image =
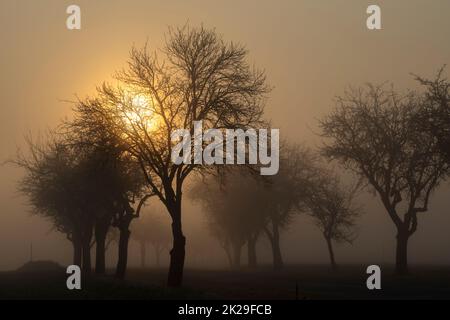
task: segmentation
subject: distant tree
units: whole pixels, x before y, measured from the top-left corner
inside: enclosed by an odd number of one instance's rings
[[[235,266],[239,265],[240,250],[243,245],[247,244],[249,266],[254,268],[257,264],[256,243],[262,232],[266,234],[272,246],[274,269],[282,269],[283,263],[280,245],[280,235],[282,230],[287,228],[293,218],[294,214],[302,210],[303,201],[308,192],[309,185],[315,174],[313,163],[315,158],[308,149],[299,145],[290,145],[286,143],[282,149],[283,156],[280,160],[280,170],[276,176],[262,176],[252,174],[252,168],[235,168],[199,183],[193,190],[194,197],[199,198],[203,203],[210,222],[210,230],[225,251],[231,264]]]
[[[265,99],[264,95],[268,90],[263,72],[250,67],[247,61],[247,51],[240,45],[225,42],[214,30],[186,27],[170,30],[165,46],[162,59],[155,53],[151,53],[146,49],[132,49],[128,67],[116,75],[120,83],[118,89],[105,84],[99,91],[100,97],[76,106],[75,115],[80,124],[78,130],[86,135],[100,127],[113,137],[122,140],[127,151],[139,162],[147,184],[166,207],[172,220],[173,247],[170,254],[171,258],[168,279],[169,286],[181,286],[185,254],[185,237],[182,230],[181,216],[182,188],[186,178],[195,170],[207,167],[194,164],[176,164],[171,161],[171,155],[175,142],[170,141],[172,132],[177,129],[186,129],[193,133],[194,121],[203,121],[204,128],[237,128],[258,127],[261,118]]]
[[[134,198],[140,195],[143,181],[140,180],[139,167],[131,159],[123,157],[118,149],[112,146],[97,144],[83,145],[79,144],[73,144],[79,154],[83,155],[83,160],[89,168],[85,182],[84,188],[89,193],[91,206],[93,206],[94,230],[96,249],[96,262],[95,269],[96,273],[101,274],[105,273],[105,263],[106,241],[107,235],[109,230],[112,225],[119,227],[120,232],[118,244],[119,246],[118,277],[122,277],[121,272],[121,268],[127,268],[123,261],[127,254],[124,247],[128,245],[127,241],[124,245],[124,234],[128,229],[124,230],[120,230],[120,223],[124,221],[123,216],[137,217],[131,205],[135,202]]]
[[[193,266],[204,266],[211,262],[211,251],[212,249],[209,237],[208,236],[208,232],[205,232],[205,224],[199,221],[194,220],[190,222],[188,229],[189,241],[186,248],[189,253],[188,258],[186,262]]]
[[[119,236],[119,230],[116,228],[110,228],[108,231],[106,238],[105,245],[105,252],[109,250],[112,244],[118,244]]]
[[[265,204],[267,204],[267,197],[264,197],[266,191],[259,185],[259,181],[245,169],[240,169],[235,167],[219,175],[212,175],[202,180],[197,181],[190,191],[191,198],[201,203],[207,216],[207,220],[209,224],[209,229],[212,235],[217,238],[233,268],[239,268],[241,263],[241,255],[242,247],[247,243],[249,267],[255,267],[257,263],[256,248],[257,239],[266,223],[267,217],[262,214],[269,211],[263,209]]]
[[[400,275],[408,272],[407,251],[408,239],[418,228],[418,214],[427,211],[430,197],[432,193],[448,173],[448,164],[442,156],[436,152],[436,143],[430,133],[423,130],[417,130],[415,120],[422,110],[422,97],[413,91],[403,97],[392,90],[385,90],[379,86],[369,85],[365,88],[353,89],[345,93],[343,97],[338,98],[335,110],[321,122],[322,134],[327,140],[323,148],[324,155],[331,159],[335,159],[364,179],[379,196],[389,216],[397,228],[396,270]]]
[[[302,211],[305,198],[309,191],[312,179],[315,178],[316,172],[313,154],[306,148],[300,145],[293,145],[285,143],[281,150],[280,169],[277,175],[261,178],[261,187],[265,189],[265,195],[262,207],[258,209],[265,212],[260,213],[268,217],[264,230],[272,246],[273,260],[273,266],[275,270],[283,268],[283,262],[280,244],[281,231],[287,228],[294,218],[294,214],[298,213]]]
[[[83,267],[84,272],[89,273],[91,269],[91,248],[93,243],[92,239],[95,233],[96,253],[96,273],[105,273],[105,242],[110,224],[120,224],[123,216],[137,216],[131,205],[135,196],[140,193],[142,184],[132,172],[139,172],[140,179],[140,169],[136,167],[127,159],[117,157],[117,154],[106,148],[93,145],[86,146],[75,142],[67,136],[53,134],[48,137],[48,141],[40,142],[34,142],[31,138],[27,139],[28,154],[19,152],[17,157],[13,162],[25,169],[25,175],[19,184],[20,191],[27,195],[36,213],[49,218],[57,230],[65,233],[74,246],[74,263]],[[123,247],[119,250],[118,275],[122,276],[122,269],[126,268],[126,251]],[[122,232],[119,246],[124,243]]]
[[[256,268],[258,264],[257,259],[257,253],[256,246],[259,238],[268,222],[269,217],[268,215],[270,211],[268,209],[270,202],[270,198],[268,195],[268,190],[264,188],[264,182],[259,175],[252,174],[246,169],[238,169],[235,173],[228,172],[222,185],[223,190],[226,192],[227,198],[235,208],[234,211],[240,215],[240,232],[246,236],[247,253],[248,267],[252,268]]]
[[[328,170],[323,170],[320,176],[315,177],[314,183],[309,190],[309,194],[305,199],[305,204],[309,214],[313,219],[315,223],[320,230],[326,241],[330,259],[331,266],[333,270],[337,270],[337,265],[333,248],[333,241],[339,243],[352,243],[356,237],[355,228],[357,219],[360,215],[360,208],[356,207],[354,202],[357,186],[344,188],[337,175]]]
[[[130,237],[130,224],[134,219],[139,217],[140,211],[145,202],[155,194],[146,187],[146,181],[142,174],[140,164],[137,159],[127,152],[122,140],[109,131],[100,122],[95,126],[90,126],[91,119],[85,119],[81,117],[74,120],[65,122],[62,127],[64,134],[68,135],[71,146],[77,149],[79,153],[88,155],[97,179],[92,185],[96,188],[93,194],[97,194],[97,203],[103,199],[103,210],[98,210],[95,225],[95,233],[97,248],[96,273],[105,273],[105,253],[106,247],[105,243],[110,225],[116,228],[120,231],[117,240],[118,250],[118,259],[116,269],[116,276],[123,279],[126,273],[128,256],[128,245]],[[74,109],[85,107],[90,103],[98,103],[93,100],[86,100],[77,102]]]
[[[56,230],[66,234],[67,238],[72,242],[74,249],[73,263],[82,266],[85,272],[89,272],[91,267],[90,256],[90,247],[91,243],[93,218],[88,193],[85,188],[86,178],[85,173],[87,169],[86,164],[77,153],[64,142],[51,135],[46,142],[36,142],[30,137],[26,138],[29,154],[20,152],[13,162],[25,170],[25,175],[19,183],[19,190],[27,196],[34,212],[49,219],[54,226]]]
[[[169,248],[170,242],[170,231],[169,226],[164,223],[161,217],[157,216],[155,213],[145,213],[141,215],[139,223],[133,225],[132,232],[132,238],[140,244],[141,264],[142,269],[146,267],[146,254],[147,244],[149,244],[153,247],[155,255],[155,264],[158,268],[160,265],[160,258],[163,251]]]

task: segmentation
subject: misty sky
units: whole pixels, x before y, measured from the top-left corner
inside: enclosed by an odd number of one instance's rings
[[[411,73],[430,77],[444,64],[450,64],[450,0],[419,1],[415,0],[373,1],[356,0],[230,1],[75,0],[71,1],[51,0],[0,0],[1,71],[0,76],[2,103],[0,110],[0,162],[9,159],[23,143],[23,135],[30,131],[36,134],[54,126],[65,117],[71,117],[70,104],[66,102],[93,92],[97,84],[109,79],[114,71],[124,66],[131,46],[147,44],[154,49],[161,47],[167,27],[189,23],[194,26],[202,23],[207,27],[214,27],[225,39],[246,44],[253,64],[266,70],[269,82],[274,88],[267,105],[267,116],[286,138],[314,146],[320,142],[314,134],[317,130],[317,120],[333,107],[333,97],[341,93],[347,86],[375,82],[392,81],[398,90],[416,87]],[[16,183],[22,173],[11,166],[0,166],[0,270],[18,267],[28,259],[30,242],[33,243],[35,259],[51,259],[68,264],[72,254],[70,244],[40,217],[32,216],[25,199],[16,193]],[[367,194],[360,198],[365,213],[360,222],[359,237],[353,246],[337,247],[337,262],[381,263],[393,261],[395,229],[378,200]],[[410,240],[410,261],[414,263],[429,263],[450,264],[450,189],[447,183],[434,194],[429,212],[420,215],[418,232]],[[312,263],[328,261],[325,243],[318,232],[306,217],[300,217],[282,239],[286,262]],[[205,227],[200,209],[187,203],[184,215],[187,237]],[[78,3],[82,14],[82,31],[70,31],[65,28],[66,6]],[[382,31],[369,31],[366,27],[366,9],[369,4],[379,4],[382,10]],[[265,260],[269,262],[268,243],[264,239],[258,248]],[[217,252],[217,261],[225,261],[221,248],[212,245]]]

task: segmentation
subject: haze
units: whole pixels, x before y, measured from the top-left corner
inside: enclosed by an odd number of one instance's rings
[[[0,53],[2,105],[0,109],[0,158],[2,162],[14,156],[17,148],[23,145],[23,137],[28,131],[37,134],[55,126],[63,117],[70,117],[71,105],[67,101],[92,93],[97,85],[110,78],[114,71],[124,66],[132,44],[159,48],[168,26],[189,24],[213,27],[226,39],[245,44],[255,65],[266,69],[269,83],[274,87],[267,105],[267,117],[273,121],[272,127],[280,128],[282,137],[315,146],[319,143],[317,136],[317,120],[333,108],[333,98],[350,85],[391,81],[399,91],[417,86],[410,73],[431,77],[442,65],[450,63],[450,2],[445,0],[423,1],[360,1],[249,1],[134,1],[116,0],[76,1],[82,11],[82,31],[70,31],[65,28],[66,8],[73,1],[45,0],[37,1],[1,0],[0,11],[2,49]],[[0,169],[0,270],[16,268],[29,260],[31,242],[33,246],[33,259],[57,261],[68,265],[72,256],[70,243],[61,235],[51,230],[51,225],[41,218],[33,215],[24,198],[15,191],[22,171],[4,164]],[[359,237],[352,246],[338,246],[335,251],[339,263],[380,263],[393,261],[395,245],[395,229],[377,198],[365,193],[358,201],[364,205],[364,214],[359,223]],[[418,232],[410,239],[409,256],[412,264],[450,264],[450,240],[449,187],[447,182],[434,194],[429,211],[420,216]],[[328,263],[325,243],[311,221],[303,214],[281,238],[285,263]],[[208,233],[200,207],[185,202],[184,220],[187,242],[196,236],[208,238],[208,248],[200,248],[199,252],[208,252],[208,260],[200,254],[187,254],[187,266],[220,267],[228,263],[222,250]],[[366,30],[366,7],[376,2],[382,9],[382,31]],[[258,245],[259,261],[270,264],[270,244],[264,238]],[[131,243],[130,265],[139,264],[138,249]],[[114,257],[109,255],[109,265],[114,263]]]

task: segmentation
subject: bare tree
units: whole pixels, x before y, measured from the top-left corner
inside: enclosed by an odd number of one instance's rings
[[[127,255],[126,248],[128,244],[126,237],[128,230],[129,220],[133,219],[138,215],[132,207],[135,198],[139,197],[143,189],[139,166],[128,157],[123,156],[120,149],[102,144],[82,145],[78,143],[73,143],[79,153],[86,155],[84,160],[90,169],[88,178],[91,180],[86,179],[86,184],[84,188],[89,191],[91,204],[96,204],[95,209],[95,214],[94,229],[96,248],[96,261],[95,270],[97,274],[105,274],[105,262],[106,240],[108,231],[111,225],[119,227],[119,259],[117,273],[118,277],[123,277],[121,269],[126,269],[126,262],[123,261]],[[122,228],[125,223],[126,227]]]
[[[427,131],[417,130],[414,120],[421,111],[423,99],[418,93],[410,92],[403,97],[392,90],[384,90],[382,86],[369,85],[365,88],[353,89],[345,93],[343,97],[338,98],[335,110],[321,122],[323,136],[328,139],[323,148],[324,155],[331,159],[335,159],[364,179],[379,196],[389,216],[397,228],[396,271],[400,274],[408,273],[407,251],[408,239],[418,228],[418,213],[427,212],[430,196],[448,172],[448,166],[441,155],[435,152],[436,148],[434,140]]]
[[[284,157],[280,161],[280,170],[277,175],[268,177],[253,174],[252,167],[238,168],[223,171],[214,177],[198,183],[192,191],[193,197],[202,200],[208,216],[212,233],[217,239],[227,254],[230,264],[238,267],[241,248],[246,242],[247,246],[249,267],[256,267],[257,263],[256,246],[258,238],[262,232],[266,234],[272,246],[274,269],[279,270],[283,265],[280,243],[281,232],[292,222],[294,215],[303,209],[303,201],[309,191],[309,186],[315,176],[314,157],[308,149],[299,145],[290,145],[286,143],[282,148]]]
[[[27,152],[19,151],[17,156],[12,162],[25,170],[25,174],[19,183],[19,191],[26,195],[35,213],[43,216],[49,220],[57,231],[64,233],[74,246],[73,263],[81,266],[83,249],[83,238],[86,234],[83,222],[89,220],[84,210],[80,210],[80,177],[77,173],[78,156],[62,142],[56,139],[53,135],[49,135],[48,139],[35,141],[30,136],[26,136]],[[86,267],[90,267],[90,261],[85,260]]]
[[[280,245],[281,231],[287,228],[294,218],[294,214],[302,212],[304,200],[309,191],[313,178],[315,178],[316,170],[314,166],[314,156],[308,149],[300,145],[292,145],[285,142],[282,149],[283,156],[280,160],[280,170],[277,175],[262,178],[262,187],[266,189],[264,198],[266,199],[261,210],[265,210],[268,217],[267,225],[263,228],[272,246],[273,260],[273,266],[276,271],[283,267],[283,260]]]
[[[309,194],[305,199],[305,203],[310,215],[326,240],[331,266],[333,270],[337,270],[337,265],[333,248],[333,241],[339,243],[352,243],[356,237],[355,226],[356,228],[356,220],[360,215],[360,209],[354,205],[354,198],[358,186],[345,188],[340,181],[337,175],[328,170],[322,169],[320,176],[317,176],[312,187],[310,187]]]
[[[90,201],[90,196],[86,186],[92,180],[87,180],[89,168],[88,164],[79,153],[69,146],[62,140],[51,134],[46,141],[34,141],[30,136],[26,138],[28,154],[19,151],[17,157],[13,162],[25,170],[25,175],[19,183],[19,190],[27,196],[34,212],[47,218],[52,222],[56,230],[65,233],[68,239],[73,243],[74,251],[74,263],[82,267],[85,272],[89,272],[91,268],[90,251],[93,225],[95,218],[93,209],[95,205]]]
[[[416,77],[417,80],[425,87],[426,91],[424,94],[423,105],[423,112],[417,117],[417,123],[420,129],[428,131],[437,142],[438,151],[446,158],[448,163],[450,163],[450,84],[447,78],[444,77],[444,67],[442,67],[437,74],[435,78],[430,80],[422,77]]]
[[[130,204],[133,198],[141,193],[142,181],[139,168],[128,159],[122,157],[116,152],[106,146],[94,145],[86,145],[73,140],[73,136],[51,134],[42,142],[34,142],[31,138],[27,138],[28,154],[19,152],[17,157],[13,162],[25,169],[25,175],[19,184],[20,191],[27,195],[35,212],[50,219],[57,230],[65,233],[74,246],[74,264],[82,266],[85,273],[89,273],[91,269],[91,248],[94,243],[93,238],[95,230],[96,257],[96,273],[105,273],[105,256],[106,238],[110,225],[122,220],[122,215],[136,216]],[[122,248],[119,252],[119,257],[128,254]]]
[[[85,189],[89,191],[92,198],[91,203],[96,204],[94,225],[96,249],[96,273],[101,274],[105,273],[105,261],[106,239],[110,226],[116,227],[119,231],[118,246],[118,258],[116,272],[117,278],[125,278],[128,256],[128,246],[130,235],[129,227],[133,219],[138,218],[140,210],[145,202],[153,194],[146,189],[139,164],[136,160],[124,151],[123,145],[119,140],[108,137],[109,133],[101,130],[91,131],[89,135],[85,135],[69,122],[63,124],[64,133],[67,137],[68,143],[79,154],[84,156],[84,160],[90,169],[89,178],[93,181],[86,181]],[[137,208],[133,207],[137,204]]]
[[[242,46],[232,43],[227,43],[211,29],[186,27],[170,30],[161,58],[158,54],[149,52],[146,47],[142,49],[132,49],[128,67],[116,76],[120,83],[117,88],[104,84],[99,90],[100,97],[80,104],[75,109],[80,131],[87,133],[100,128],[109,132],[110,136],[122,140],[127,151],[139,162],[147,184],[166,207],[172,220],[173,245],[168,277],[168,286],[180,286],[182,281],[185,253],[185,237],[182,230],[181,208],[183,184],[192,171],[205,167],[193,163],[176,165],[171,160],[171,155],[175,142],[170,141],[172,132],[177,129],[189,129],[193,137],[194,121],[203,121],[204,128],[235,128],[258,127],[263,110],[264,95],[268,90],[263,72],[250,67],[246,60],[247,52]]]
[[[222,174],[216,175],[212,175],[202,180],[197,181],[190,191],[190,197],[195,200],[201,203],[207,216],[210,231],[213,236],[217,238],[233,268],[239,268],[241,264],[241,255],[242,247],[247,244],[249,267],[256,267],[257,262],[256,247],[256,243],[260,234],[267,222],[267,207],[268,199],[265,189],[261,187],[260,181],[253,176],[247,169],[234,167]]]
[[[153,248],[155,255],[155,264],[158,268],[160,265],[160,258],[163,251],[169,248],[170,242],[170,230],[168,225],[165,225],[160,216],[157,216],[157,211],[152,213],[147,213],[141,214],[139,223],[133,225],[132,232],[132,238],[140,244],[141,262],[141,267],[146,267],[146,254],[147,244],[150,244]]]

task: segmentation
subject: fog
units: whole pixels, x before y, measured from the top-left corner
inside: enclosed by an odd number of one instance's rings
[[[71,116],[71,101],[94,92],[96,86],[111,78],[114,71],[124,66],[132,45],[143,46],[147,41],[150,48],[161,48],[168,27],[186,24],[211,26],[227,40],[245,44],[255,65],[266,69],[268,81],[273,88],[266,106],[266,118],[271,119],[273,128],[279,128],[283,138],[316,147],[320,145],[317,121],[334,107],[333,98],[351,85],[389,81],[400,91],[417,86],[411,73],[432,77],[441,66],[450,63],[450,22],[446,13],[450,12],[450,2],[445,0],[423,1],[376,1],[382,9],[382,31],[371,32],[366,29],[366,7],[374,1],[257,1],[135,1],[115,0],[77,1],[82,13],[82,30],[70,31],[65,28],[66,8],[72,1],[49,0],[33,1],[3,0],[0,5],[1,67],[0,79],[2,98],[0,113],[0,162],[15,156],[17,148],[24,147],[24,133],[37,134],[57,125],[61,119]],[[34,216],[24,197],[17,192],[17,183],[24,172],[12,166],[3,164],[0,168],[0,270],[15,269],[30,259],[30,245],[34,260],[53,260],[65,265],[72,261],[71,243],[40,216]],[[353,245],[336,246],[338,264],[393,263],[395,247],[395,228],[377,197],[366,192],[356,199],[363,205],[363,215],[358,222],[359,236]],[[449,187],[447,182],[433,194],[428,212],[419,215],[419,230],[412,236],[409,246],[409,259],[412,264],[450,264],[450,208]],[[186,265],[190,267],[227,268],[226,256],[214,238],[210,236],[201,207],[184,198],[183,222],[187,241]],[[282,234],[281,243],[284,260],[288,264],[306,264],[329,263],[324,239],[306,214],[299,214],[292,225]],[[271,264],[270,244],[263,235],[257,245],[259,262]],[[139,266],[139,250],[135,242],[130,243],[130,266]],[[115,249],[113,245],[108,252],[107,264],[112,267],[115,263]],[[153,201],[144,211],[149,212],[159,205]],[[169,256],[166,250],[162,262],[167,266]],[[153,256],[149,250],[148,265],[153,263]]]

